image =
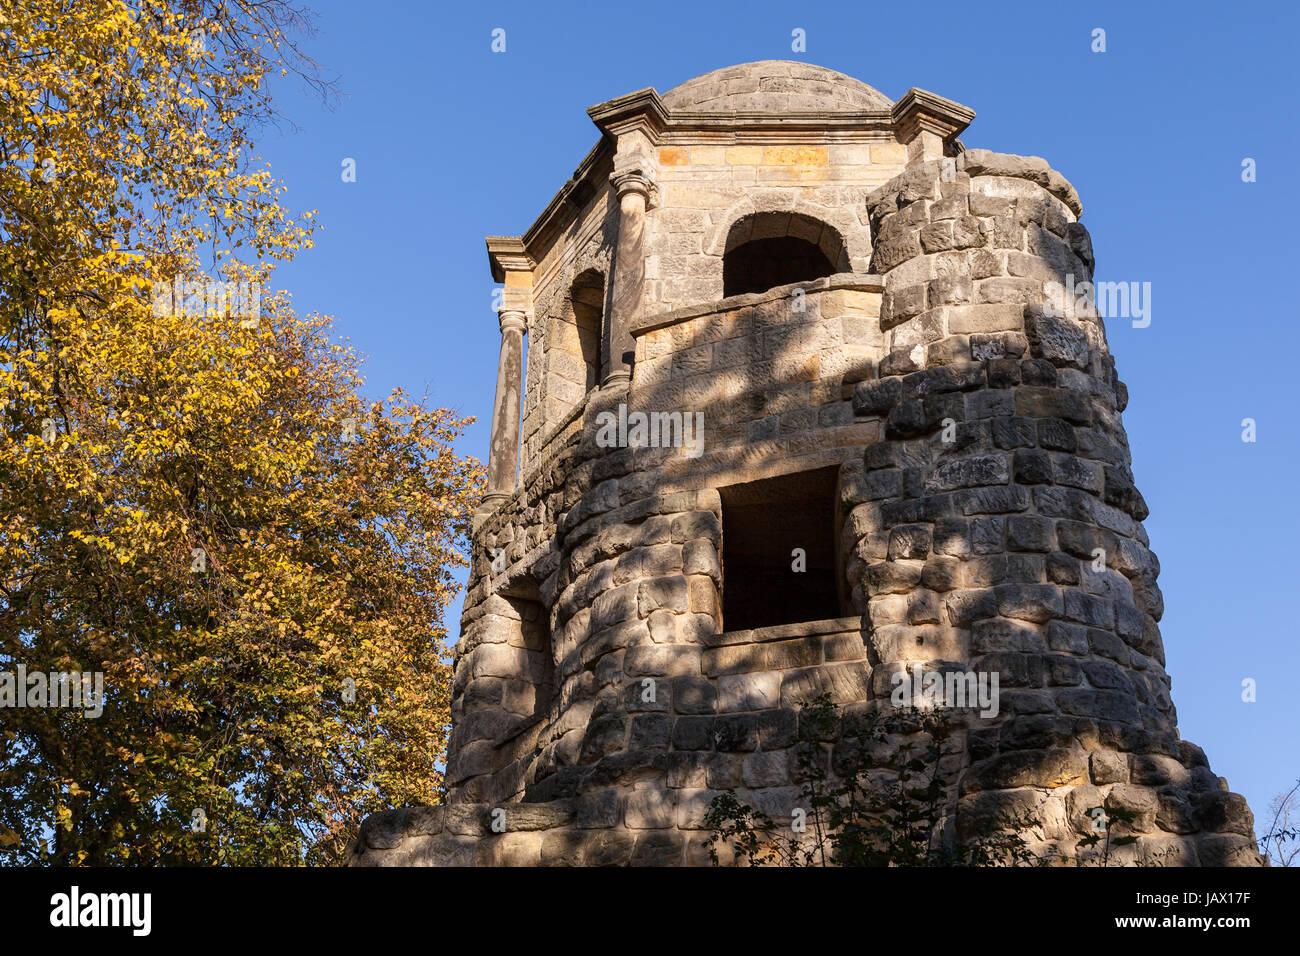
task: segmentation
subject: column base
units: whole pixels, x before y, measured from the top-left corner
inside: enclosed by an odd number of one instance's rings
[[[494,513],[507,501],[512,497],[510,493],[495,492],[484,495],[474,512],[472,523],[472,529],[476,531],[481,524]]]

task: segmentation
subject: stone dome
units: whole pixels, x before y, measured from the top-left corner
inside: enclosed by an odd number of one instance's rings
[[[798,61],[766,60],[726,67],[690,79],[663,94],[662,100],[669,109],[688,111],[757,112],[877,111],[890,109],[893,104],[884,94],[857,79],[830,69]]]

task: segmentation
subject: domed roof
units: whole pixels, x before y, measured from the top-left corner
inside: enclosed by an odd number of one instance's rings
[[[661,100],[669,109],[689,111],[767,112],[870,111],[889,110],[893,104],[889,98],[861,81],[833,70],[799,61],[767,60],[726,67],[695,77],[664,93]]]

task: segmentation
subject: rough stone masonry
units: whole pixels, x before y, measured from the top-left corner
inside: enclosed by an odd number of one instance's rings
[[[975,114],[953,101],[913,88],[896,102],[851,77],[800,62],[769,61],[718,69],[663,94],[646,88],[589,109],[602,138],[524,236],[487,239],[493,277],[504,286],[488,493],[477,516],[457,660],[445,806],[395,809],[368,817],[348,854],[353,865],[706,865],[704,815],[713,797],[726,790],[784,822],[801,800],[793,755],[801,705],[822,694],[858,714],[889,707],[895,674],[954,668],[998,677],[997,711],[967,720],[945,773],[945,833],[977,834],[1011,813],[1033,851],[1072,859],[1098,805],[1134,815],[1111,862],[1142,865],[1258,865],[1250,808],[1211,769],[1201,748],[1179,739],[1159,627],[1163,605],[1121,416],[1127,402],[1096,309],[1053,309],[1047,289],[1092,280],[1094,255],[1075,189],[1043,160],[965,148],[957,138]],[[702,416],[702,444],[693,456],[670,441],[599,440],[598,419],[633,413]]]

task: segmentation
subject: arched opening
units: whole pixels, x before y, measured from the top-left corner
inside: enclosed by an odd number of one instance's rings
[[[602,320],[605,300],[604,277],[594,270],[588,270],[577,278],[571,290],[572,315],[575,328],[578,348],[585,367],[585,390],[589,391],[600,384],[602,371],[601,358]]]
[[[790,213],[758,213],[740,218],[729,230],[723,261],[723,297],[765,291],[774,287],[821,278],[849,269],[843,239],[834,228],[809,216]]]
[[[570,287],[568,296],[550,322],[546,347],[546,422],[556,422],[601,383],[603,371],[602,365],[603,314],[605,309],[605,278],[598,270],[590,269],[579,274]]]
[[[818,247],[804,240],[788,236],[784,237],[752,240],[739,246],[724,256],[724,296],[761,292],[782,285],[820,278],[834,273],[834,268]]]

